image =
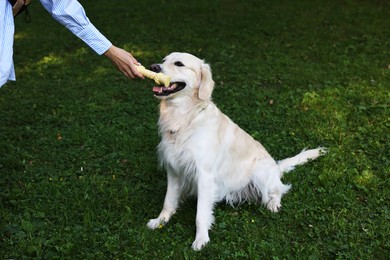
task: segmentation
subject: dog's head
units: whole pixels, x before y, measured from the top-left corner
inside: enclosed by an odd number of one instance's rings
[[[165,57],[161,64],[155,64],[151,65],[150,69],[155,72],[161,72],[171,77],[171,82],[168,87],[162,86],[154,86],[153,91],[155,96],[161,99],[165,99],[183,96],[189,96],[197,98],[201,100],[206,100],[210,99],[214,86],[214,82],[212,78],[210,66],[200,59],[188,53],[184,53],[174,52]]]

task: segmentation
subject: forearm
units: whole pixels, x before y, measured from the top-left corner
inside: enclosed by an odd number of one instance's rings
[[[82,40],[91,48],[100,55],[106,52],[113,44],[101,33],[97,29],[89,20],[85,13],[84,9],[78,1],[74,0],[40,0],[45,9],[53,16],[53,18],[63,25],[68,29],[74,34]]]

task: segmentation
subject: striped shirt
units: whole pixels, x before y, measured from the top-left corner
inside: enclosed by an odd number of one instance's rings
[[[0,0],[0,87],[5,84],[9,80],[15,80],[15,74],[13,62],[13,52],[14,30],[14,20],[13,16],[12,7],[7,0]]]
[[[75,0],[39,0],[44,7],[52,16],[56,20],[64,26],[83,41],[98,54],[100,55],[107,51],[113,44],[102,34],[98,30],[89,20],[83,8],[79,2]],[[9,80],[15,80],[15,75],[12,57],[13,51],[14,20],[12,12],[12,7],[7,0],[0,0],[0,42],[0,87]]]

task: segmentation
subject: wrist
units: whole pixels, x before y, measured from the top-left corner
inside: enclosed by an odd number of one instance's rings
[[[112,45],[102,54],[105,56],[109,58],[112,57],[113,53],[114,45]]]

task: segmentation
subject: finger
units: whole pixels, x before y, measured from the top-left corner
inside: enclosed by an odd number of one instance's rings
[[[134,58],[133,59],[133,64],[138,65],[136,66],[140,66],[142,64],[139,62]]]
[[[144,79],[144,77],[138,70],[135,64],[130,64],[130,69],[133,75],[136,77]]]
[[[126,71],[126,76],[131,79],[137,78],[136,77],[132,71],[128,69]]]
[[[12,8],[13,12],[13,16],[15,16],[23,6],[24,5],[24,1],[22,0],[17,0],[15,4],[14,4]]]
[[[131,70],[128,66],[122,66],[121,68],[120,66],[120,70],[127,78],[131,79],[134,79],[134,75]]]

